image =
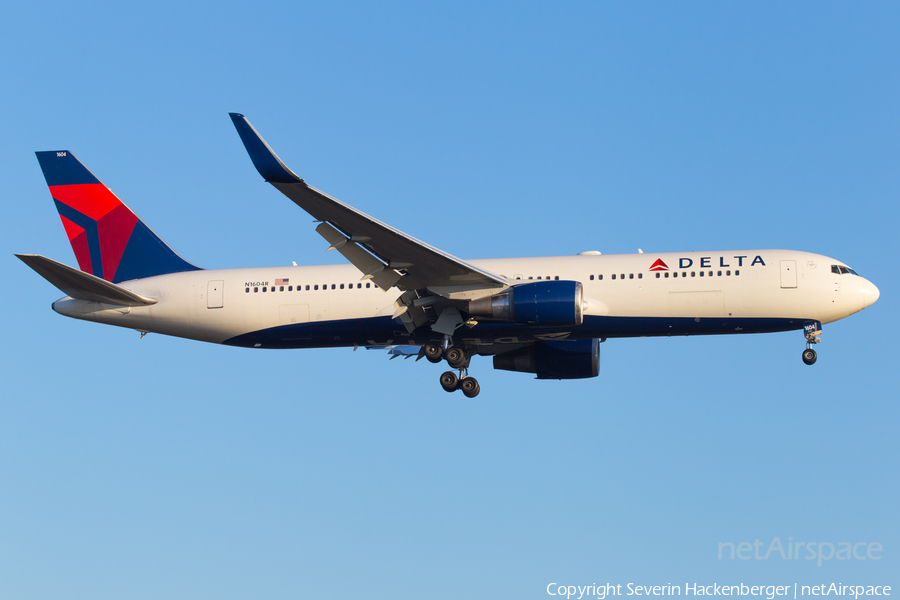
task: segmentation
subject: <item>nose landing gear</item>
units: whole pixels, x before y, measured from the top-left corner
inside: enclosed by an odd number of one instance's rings
[[[806,339],[807,346],[802,355],[803,362],[807,365],[811,365],[815,363],[817,359],[817,353],[812,347],[813,345],[821,342],[820,337],[822,333],[821,325],[818,321],[804,326],[804,335]]]
[[[803,351],[802,355],[802,359],[805,364],[810,365],[814,364],[817,359],[817,354],[815,350],[811,348],[808,348]]]

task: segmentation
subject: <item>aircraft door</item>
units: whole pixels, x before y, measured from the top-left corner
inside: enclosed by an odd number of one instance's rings
[[[223,295],[224,281],[220,280],[215,280],[208,283],[207,297],[208,307],[210,309],[223,307]]]
[[[780,263],[781,288],[785,289],[792,288],[797,288],[797,270],[796,261],[792,260],[782,260]]]
[[[301,304],[295,305],[283,305],[279,307],[279,317],[281,325],[286,325],[309,322],[309,305]]]

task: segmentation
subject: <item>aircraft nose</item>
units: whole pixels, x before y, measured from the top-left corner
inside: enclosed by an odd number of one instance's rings
[[[864,295],[863,307],[865,308],[873,304],[877,301],[880,296],[880,292],[878,288],[873,284],[866,279],[866,283],[863,289]]]

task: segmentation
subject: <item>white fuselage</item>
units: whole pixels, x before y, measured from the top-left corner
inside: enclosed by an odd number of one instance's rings
[[[505,277],[511,285],[545,278],[581,281],[584,291],[584,325],[572,328],[550,328],[544,333],[575,338],[757,332],[799,329],[809,322],[831,323],[861,310],[878,299],[878,288],[859,275],[834,273],[831,268],[844,263],[821,255],[789,250],[746,250],[654,254],[596,255],[472,260],[468,263]],[[122,282],[121,287],[159,302],[150,306],[118,307],[67,298],[54,302],[53,309],[66,316],[202,341],[256,347],[311,347],[419,343],[442,338],[426,325],[410,336],[393,316],[399,289],[383,291],[360,277],[360,272],[352,265],[300,266],[188,271]],[[459,329],[457,335],[484,344],[525,341],[529,333],[525,326],[493,322],[483,322]],[[659,260],[666,268],[649,270]]]

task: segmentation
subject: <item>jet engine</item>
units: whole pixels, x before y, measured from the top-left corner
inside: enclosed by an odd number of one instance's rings
[[[535,373],[538,379],[578,379],[596,377],[599,372],[599,339],[582,339],[584,340],[540,341],[527,347],[494,356],[493,361],[494,369],[520,372]]]
[[[544,326],[580,326],[583,320],[583,292],[582,283],[575,281],[547,280],[515,285],[504,293],[469,301],[468,311],[470,315],[525,324]]]

